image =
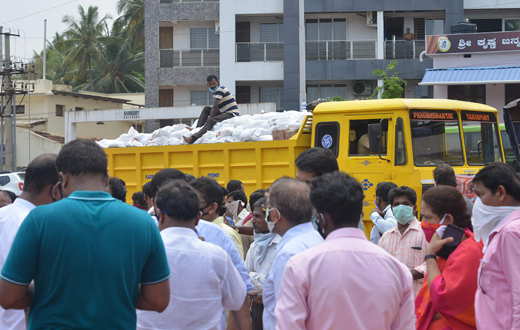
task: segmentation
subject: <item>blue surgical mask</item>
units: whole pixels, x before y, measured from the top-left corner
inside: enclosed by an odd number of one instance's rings
[[[374,201],[374,203],[376,207],[376,208],[380,208],[379,207],[377,203],[377,196]]]
[[[215,93],[220,86],[216,86],[218,87],[215,87],[215,89],[209,88],[209,91],[213,93]]]
[[[398,205],[400,206],[393,207],[393,213],[396,219],[400,224],[404,225],[409,223],[414,219],[413,208],[413,207],[406,205]]]

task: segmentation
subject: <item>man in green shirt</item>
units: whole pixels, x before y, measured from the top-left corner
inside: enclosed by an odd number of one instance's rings
[[[162,312],[169,303],[169,280],[170,272],[159,230],[146,212],[114,199],[105,190],[108,184],[107,159],[103,150],[94,141],[77,139],[66,144],[59,153],[56,163],[60,178],[64,199],[52,204],[38,207],[31,211],[20,227],[0,276],[0,305],[5,309],[23,309],[30,306],[28,329],[136,329],[136,309]],[[34,292],[28,287],[34,279]]]

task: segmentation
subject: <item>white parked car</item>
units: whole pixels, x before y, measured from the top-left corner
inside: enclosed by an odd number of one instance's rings
[[[0,190],[6,190],[12,192],[19,197],[23,189],[25,172],[10,172],[6,173],[0,173]]]

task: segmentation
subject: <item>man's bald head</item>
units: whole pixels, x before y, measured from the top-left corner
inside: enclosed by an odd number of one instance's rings
[[[40,194],[46,187],[55,185],[59,181],[59,177],[56,165],[57,154],[42,154],[31,161],[25,173],[24,186],[23,191],[35,195]]]
[[[269,196],[269,204],[277,209],[291,224],[296,225],[311,221],[312,215],[312,208],[309,196],[310,190],[307,184],[294,178],[284,177],[274,182],[270,189]]]

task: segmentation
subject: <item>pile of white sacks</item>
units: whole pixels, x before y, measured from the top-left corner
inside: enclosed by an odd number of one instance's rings
[[[216,124],[213,129],[209,131],[193,144],[200,144],[255,141],[268,141],[273,140],[272,131],[275,130],[298,129],[304,120],[305,116],[311,114],[310,112],[290,111],[284,112],[270,112],[252,115],[243,115],[232,118]],[[196,133],[201,128],[195,128],[197,123],[195,121],[192,131],[188,130],[186,124],[179,124],[172,126],[167,126],[157,130],[152,133],[139,133],[132,127],[127,134],[123,134],[115,140],[104,139],[96,143],[105,148],[113,148],[151,146],[180,145],[187,144],[184,140],[182,136],[190,136]]]

